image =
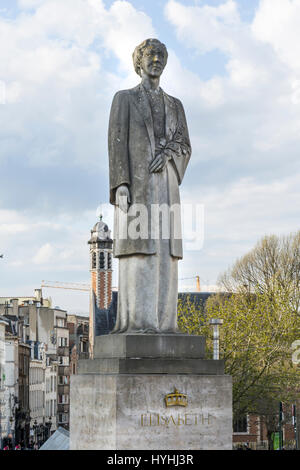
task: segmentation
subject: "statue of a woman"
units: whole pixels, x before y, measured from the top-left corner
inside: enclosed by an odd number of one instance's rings
[[[148,39],[134,49],[133,60],[135,69],[142,79],[140,84],[135,88],[117,92],[112,103],[109,126],[110,201],[115,207],[114,246],[114,256],[119,258],[119,286],[117,319],[113,333],[177,333],[178,263],[178,259],[182,259],[182,250],[179,188],[191,155],[191,149],[184,110],[180,101],[166,94],[159,86],[160,77],[167,62],[167,51],[165,45],[156,39]],[[133,234],[129,224],[139,211],[143,215],[140,220],[139,234]],[[161,211],[163,220],[158,217]],[[168,230],[163,229],[164,223]]]

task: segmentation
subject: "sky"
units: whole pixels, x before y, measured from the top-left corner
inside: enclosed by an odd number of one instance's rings
[[[286,234],[299,230],[300,184],[300,58],[298,45],[300,41],[300,0],[130,0],[0,0],[0,169],[0,253],[5,255],[0,261],[0,296],[30,296],[43,280],[66,282],[89,282],[89,250],[87,242],[100,211],[104,212],[104,218],[112,229],[112,213],[103,209],[108,202],[108,174],[107,129],[111,101],[116,91],[133,87],[140,82],[132,66],[132,51],[147,37],[156,37],[166,44],[169,54],[168,62],[160,85],[167,93],[180,99],[185,108],[193,152],[181,189],[181,203],[201,204],[204,208],[204,241],[203,248],[191,251],[184,243],[184,258],[179,264],[179,289],[195,286],[194,277],[199,274],[203,291],[217,284],[218,276],[254,246],[266,234]],[[88,294],[71,291],[44,289],[44,296],[52,296],[53,304],[74,313],[88,313]],[[117,263],[115,259],[113,281],[117,286]]]

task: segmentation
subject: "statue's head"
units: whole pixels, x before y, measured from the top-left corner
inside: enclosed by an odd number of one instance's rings
[[[167,62],[168,54],[166,47],[163,43],[156,39],[147,39],[136,47],[133,53],[133,61],[135,70],[137,74],[141,76],[145,74],[152,77],[159,77],[162,73]]]

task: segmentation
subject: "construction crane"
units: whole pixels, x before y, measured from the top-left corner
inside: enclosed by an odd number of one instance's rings
[[[91,288],[90,284],[86,283],[73,283],[57,281],[42,280],[41,284],[41,288],[54,288],[72,290],[76,290],[86,292],[90,292],[90,288]],[[198,276],[192,276],[194,277],[186,278],[182,278],[178,280],[182,281],[180,280],[185,280],[196,279],[196,291],[200,293],[200,277]],[[113,292],[114,291],[118,290],[117,289],[116,287],[112,287]]]
[[[41,284],[41,288],[55,288],[71,290],[75,290],[87,292],[90,292],[90,288],[91,288],[90,284],[86,283],[73,283],[56,281],[42,280]],[[112,287],[113,292],[114,291],[118,290],[117,289],[116,287]]]
[[[45,287],[46,288],[56,288],[72,290],[76,290],[88,292],[90,291],[90,284],[80,283],[73,283],[56,281],[52,281],[42,280],[41,287],[41,288]]]
[[[198,276],[195,276],[187,278],[183,278],[179,279],[179,281],[183,280],[187,280],[196,279],[196,292],[200,292],[201,288],[200,290],[200,276],[196,275]]]

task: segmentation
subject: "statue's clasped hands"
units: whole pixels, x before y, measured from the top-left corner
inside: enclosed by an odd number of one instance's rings
[[[157,155],[153,161],[151,163],[149,167],[149,171],[153,173],[155,172],[159,172],[163,170],[168,160],[168,158],[166,154],[164,153],[160,153],[162,154]]]

